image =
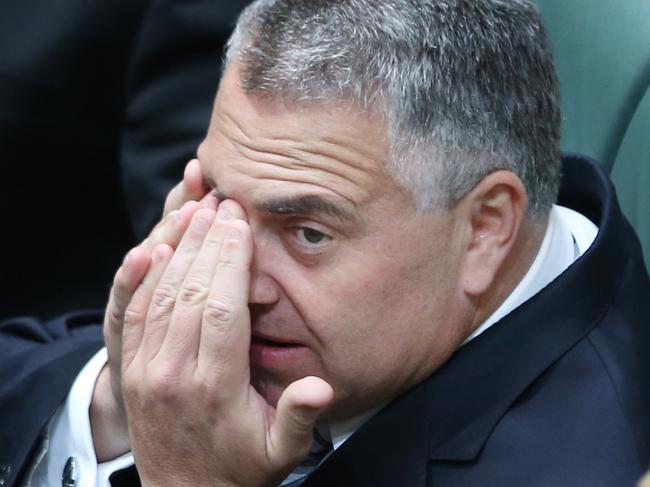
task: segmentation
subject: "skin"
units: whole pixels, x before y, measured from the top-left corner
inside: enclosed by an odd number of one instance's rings
[[[97,459],[101,462],[115,458],[129,450],[127,424],[121,390],[121,369],[122,333],[126,309],[149,267],[151,254],[156,247],[163,244],[176,248],[195,211],[202,207],[216,208],[217,201],[210,197],[206,197],[207,190],[204,186],[199,161],[194,159],[189,161],[184,171],[183,180],[171,190],[165,202],[163,217],[146,240],[128,253],[116,274],[111,288],[103,325],[104,338],[109,354],[108,364],[101,371],[94,389],[90,412],[91,426]]]
[[[389,153],[385,126],[371,114],[344,103],[314,108],[304,108],[243,93],[238,84],[237,66],[228,69],[218,93],[208,135],[197,152],[208,184],[217,186],[219,194],[240,202],[249,218],[255,242],[251,289],[252,332],[306,345],[308,353],[295,363],[265,366],[252,358],[253,383],[272,405],[287,385],[306,374],[321,377],[333,385],[337,399],[327,415],[328,420],[348,417],[386,401],[425,378],[451,355],[491,309],[476,309],[476,294],[484,294],[484,288],[467,292],[464,281],[478,278],[465,269],[467,252],[475,233],[472,220],[481,209],[468,199],[450,211],[416,214],[411,196],[397,186],[384,167]],[[288,196],[296,198],[315,194],[352,215],[348,222],[320,213],[279,215],[264,211],[265,203]],[[525,197],[521,183],[510,173],[503,173],[488,184],[498,188],[490,196],[509,202],[515,195],[519,213],[507,235],[508,252],[514,242],[514,229],[524,217]],[[315,245],[306,241],[304,227],[327,235]],[[504,261],[501,251],[487,273]],[[484,222],[486,235],[498,223]],[[514,283],[510,281],[502,290],[508,292]],[[515,184],[514,194],[506,185]]]
[[[240,203],[247,214],[255,239],[253,275],[251,286],[252,333],[305,345],[308,353],[287,364],[264,364],[254,356],[252,363],[253,383],[271,405],[275,403],[288,384],[308,374],[322,377],[335,387],[336,402],[328,414],[332,418],[351,416],[387,400],[424,378],[456,348],[464,336],[453,331],[469,317],[459,304],[463,297],[456,279],[462,264],[457,248],[461,245],[462,232],[455,232],[455,215],[446,213],[417,216],[410,197],[398,187],[383,168],[388,152],[384,126],[373,124],[365,114],[345,105],[310,111],[245,95],[238,87],[236,70],[228,71],[219,90],[208,135],[197,152],[208,184],[217,184],[219,193]],[[318,196],[351,215],[347,221],[318,212],[279,215],[264,211],[264,206],[275,199]],[[305,227],[325,235],[315,245],[306,240]]]
[[[164,242],[154,248],[153,258],[139,287],[129,287],[121,338],[108,348],[121,349],[121,388],[124,393],[130,440],[144,485],[273,485],[297,464],[308,449],[312,425],[347,418],[384,403],[429,376],[506,297],[528,269],[542,241],[545,223],[526,219],[526,192],[516,175],[502,170],[488,175],[452,209],[418,214],[410,195],[397,185],[384,168],[389,153],[384,124],[374,115],[342,102],[319,107],[306,107],[242,92],[236,64],[227,69],[218,93],[208,134],[197,152],[204,182],[221,203],[216,214],[213,207],[196,210],[177,248]],[[93,401],[100,412],[107,396],[120,405],[117,383],[99,379]],[[106,436],[95,436],[95,446],[108,443]],[[114,371],[117,359],[108,364]]]

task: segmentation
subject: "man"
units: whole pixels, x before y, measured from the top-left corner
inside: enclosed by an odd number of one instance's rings
[[[11,417],[22,431],[0,430],[10,451],[1,458],[9,484],[18,477],[46,485],[63,477],[65,485],[209,485],[410,485],[630,485],[640,478],[650,459],[648,408],[649,283],[635,236],[620,213],[610,184],[593,163],[572,157],[565,162],[558,206],[560,113],[552,61],[535,7],[523,0],[261,1],[243,12],[231,42],[208,133],[166,209],[208,195],[169,214],[142,245],[129,253],[115,280],[104,323],[106,349],[89,358],[99,346],[91,315],[77,314],[42,327],[29,321],[4,324],[2,340],[14,350],[0,364],[3,417]],[[311,435],[331,442],[317,458]],[[24,407],[25,398],[39,399],[33,409]]]

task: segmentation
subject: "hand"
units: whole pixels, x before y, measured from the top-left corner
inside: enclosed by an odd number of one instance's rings
[[[198,159],[192,159],[187,164],[184,171],[183,180],[179,183],[169,192],[164,205],[163,216],[167,215],[172,211],[180,208],[185,202],[192,201],[198,201],[206,195],[208,188],[204,185],[202,172]]]
[[[200,166],[197,159],[193,159],[187,164],[184,174],[184,179],[168,195],[162,220],[155,227],[148,238],[137,247],[130,251],[115,276],[104,319],[104,339],[107,346],[109,359],[107,365],[101,372],[96,384],[90,411],[93,439],[97,457],[99,461],[112,459],[129,450],[128,436],[125,413],[121,396],[120,374],[121,364],[121,337],[126,308],[149,266],[151,253],[155,247],[163,243],[176,248],[195,211],[202,207],[216,208],[216,200],[210,196],[205,196],[206,190],[203,186]],[[201,202],[191,201],[204,197]]]
[[[306,455],[312,440],[312,430],[318,416],[331,402],[334,392],[324,380],[314,377],[306,377],[289,385],[274,409],[250,384],[249,349],[251,332],[248,305],[250,272],[253,250],[252,234],[242,208],[230,199],[220,204],[217,214],[211,209],[202,209],[196,212],[176,251],[164,244],[156,247],[145,282],[155,283],[153,293],[136,293],[127,309],[127,315],[141,317],[140,321],[130,320],[125,323],[123,338],[122,384],[132,448],[143,486],[242,486],[277,485]]]

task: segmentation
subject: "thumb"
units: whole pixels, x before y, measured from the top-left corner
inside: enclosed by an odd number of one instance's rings
[[[279,465],[292,466],[298,463],[306,456],[313,441],[313,429],[318,418],[331,403],[334,397],[334,392],[331,386],[321,378],[309,376],[292,383],[283,392],[278,402],[275,417],[270,429],[269,446],[268,450],[270,459]]]

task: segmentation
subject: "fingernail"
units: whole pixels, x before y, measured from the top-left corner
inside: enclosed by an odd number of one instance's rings
[[[217,219],[221,221],[224,221],[233,219],[233,215],[226,209],[220,206],[217,212]]]

